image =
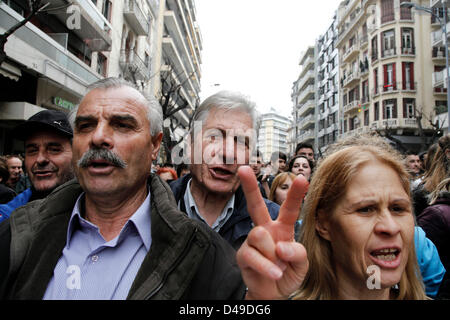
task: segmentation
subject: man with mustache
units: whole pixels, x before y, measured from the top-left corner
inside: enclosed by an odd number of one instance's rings
[[[53,110],[45,110],[37,113],[21,124],[14,129],[14,136],[25,141],[25,168],[31,183],[31,187],[22,192],[9,202],[0,206],[0,222],[8,218],[15,209],[27,203],[35,200],[44,198],[49,194],[57,187],[72,179],[74,177],[71,163],[72,157],[71,141],[73,134],[72,129],[64,112]]]
[[[252,220],[248,212],[246,200],[242,190],[237,172],[240,166],[249,164],[250,156],[255,144],[255,132],[257,124],[257,115],[255,104],[242,94],[235,92],[221,91],[209,97],[195,110],[192,120],[189,135],[190,174],[171,183],[171,187],[181,211],[185,212],[189,217],[203,222],[208,225],[230,243],[237,250],[246,238],[253,225]],[[269,211],[270,216],[274,219],[278,216],[279,206],[265,198],[265,203]]]

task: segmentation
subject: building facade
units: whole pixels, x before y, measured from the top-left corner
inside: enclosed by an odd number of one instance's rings
[[[189,121],[189,117],[198,100],[201,74],[201,37],[195,14],[194,0],[151,0],[126,0],[122,1],[100,0],[47,0],[42,3],[48,4],[27,23],[11,35],[5,45],[6,58],[0,65],[0,84],[2,88],[0,95],[0,154],[23,152],[23,143],[11,137],[11,129],[37,112],[44,109],[55,109],[69,112],[84,95],[89,84],[105,77],[121,77],[135,84],[145,92],[159,98],[162,89],[161,80],[168,73],[182,85],[180,93],[188,102],[189,107],[174,114],[174,118],[186,125]],[[28,0],[7,0],[0,2],[0,30],[1,34],[29,15]]]
[[[303,142],[307,142],[314,144],[317,136],[316,117],[316,103],[315,99],[316,85],[316,80],[315,47],[311,46],[306,49],[301,55],[299,63],[301,69],[298,79],[294,82],[291,96],[293,103],[293,118],[297,143]]]
[[[287,154],[289,157],[289,138],[288,131],[292,124],[291,120],[286,117],[280,115],[276,110],[272,108],[269,113],[266,113],[260,116],[259,121],[259,125],[257,146],[261,154],[264,161],[266,162],[270,161],[271,155],[274,152],[281,152]]]
[[[404,151],[411,149],[418,151],[433,133],[434,128],[431,124],[435,115],[436,107],[446,103],[446,91],[433,85],[433,73],[442,70],[442,57],[438,50],[432,49],[430,38],[433,28],[430,15],[417,14],[413,9],[399,6],[405,0],[346,0],[341,3],[338,9],[338,21],[339,37],[336,44],[340,57],[340,109],[343,116],[342,129],[342,137],[364,132],[375,131],[394,141],[399,141]],[[419,5],[426,5],[430,1],[413,1]]]

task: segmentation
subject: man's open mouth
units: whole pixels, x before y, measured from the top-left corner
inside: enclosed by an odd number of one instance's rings
[[[209,168],[210,171],[212,176],[215,178],[222,179],[229,179],[229,178],[234,176],[235,174],[235,172],[224,167],[213,167]]]

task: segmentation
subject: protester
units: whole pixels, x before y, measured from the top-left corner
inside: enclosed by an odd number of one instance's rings
[[[23,160],[20,155],[6,155],[6,159],[9,172],[9,178],[6,182],[5,184],[10,188],[14,190],[16,189],[16,185],[20,178],[23,173]]]
[[[274,202],[281,206],[286,199],[288,191],[296,177],[295,173],[289,172],[285,172],[277,175],[272,184],[269,195],[269,200]]]
[[[354,146],[345,148],[327,157],[319,166],[311,183],[302,214],[303,220],[300,241],[307,249],[310,266],[309,271],[295,298],[299,299],[425,299],[426,297],[421,279],[416,277],[419,273],[414,247],[414,220],[412,209],[408,176],[399,157],[393,149],[380,149],[366,142],[366,146]],[[399,289],[393,289],[398,283]],[[372,283],[370,278],[374,275]]]
[[[8,203],[0,206],[0,221],[9,217],[12,212],[17,208],[27,203],[35,200],[44,198],[49,194],[57,187],[72,179],[74,177],[71,163],[72,159],[72,148],[71,144],[72,134],[72,130],[65,113],[60,111],[50,110],[45,110],[35,114],[26,121],[19,125],[14,130],[14,136],[18,139],[24,140],[25,150],[25,167],[31,186]]]
[[[267,182],[269,175],[263,167],[263,160],[261,154],[259,150],[256,150],[256,153],[251,156],[250,162],[250,166],[254,172],[255,175],[257,179],[259,188],[263,198],[268,198],[267,194],[271,193]]]
[[[450,270],[450,176],[442,181],[430,195],[429,200],[431,205],[425,209],[417,218],[417,222],[424,230],[428,238],[435,244],[442,262],[446,270]]]
[[[297,258],[303,253],[303,260],[296,260],[298,264],[287,263],[279,253],[288,240],[292,238],[296,210],[307,189],[301,186],[303,177],[299,176],[294,183],[280,211],[279,219],[283,218],[287,235],[280,239],[280,230],[274,225],[268,225],[267,213],[262,210],[255,210],[252,215],[258,228],[251,231],[246,241],[238,252],[237,259],[244,273],[253,275],[253,281],[266,282],[271,289],[280,284],[274,281],[272,275],[284,278],[287,283],[280,289],[299,287],[295,299],[427,299],[420,279],[414,247],[414,220],[410,198],[409,177],[400,159],[393,150],[380,148],[370,143],[366,145],[351,146],[341,149],[330,155],[320,163],[308,189],[308,194],[302,213],[303,219],[300,241],[305,247],[296,246]],[[247,198],[256,196],[246,181],[242,181]],[[285,208],[290,208],[288,217],[284,212]],[[305,268],[307,253],[309,268]]]
[[[169,167],[161,167],[156,173],[161,179],[167,182],[169,182],[178,179],[178,178],[177,174],[175,170]]]
[[[411,181],[413,181],[419,177],[421,172],[421,162],[419,156],[414,152],[408,152],[405,157],[405,162],[406,168],[410,176]]]
[[[416,254],[420,269],[422,278],[424,282],[427,296],[434,298],[437,295],[439,287],[445,274],[445,269],[443,266],[436,248],[432,241],[426,237],[424,230],[419,226],[415,226],[415,242]],[[370,145],[380,149],[389,150],[393,150],[390,144],[383,139],[371,136],[370,134],[367,135],[356,135],[339,141],[329,146],[326,151],[325,158],[333,153],[350,146],[365,146]]]
[[[300,143],[296,145],[295,155],[304,156],[314,163],[315,161],[314,150],[312,145],[308,143]]]
[[[92,84],[71,118],[74,128],[72,162],[77,179],[63,185],[46,198],[32,202],[16,210],[10,219],[0,224],[0,271],[8,270],[0,274],[0,298],[17,299],[136,299],[242,299],[245,294],[245,287],[235,261],[235,252],[219,235],[203,224],[182,214],[177,208],[169,187],[156,175],[150,173],[152,161],[156,159],[162,139],[162,110],[155,98],[147,98],[123,79],[107,78]],[[250,292],[261,291],[260,283],[249,288]]]
[[[240,93],[221,91],[205,99],[195,111],[191,121],[190,134],[190,174],[171,183],[171,187],[180,210],[186,213],[188,217],[201,221],[208,225],[230,243],[235,249],[239,248],[252,228],[252,221],[248,213],[246,200],[240,186],[240,182],[237,172],[240,166],[248,164],[255,142],[255,132],[257,124],[257,115],[254,103]],[[272,218],[276,218],[279,209],[278,205],[268,200],[264,200]]]
[[[184,163],[182,163],[177,166],[177,175],[179,179],[185,175],[190,173],[190,170],[188,165]]]
[[[302,174],[309,182],[311,180],[311,176],[314,168],[314,162],[306,157],[306,156],[297,155],[290,159],[288,167],[288,171],[293,173],[296,175]]]
[[[9,177],[9,172],[8,167],[6,162],[6,158],[2,157],[0,157],[0,204],[2,204],[6,203],[10,201],[16,196],[16,192],[7,186],[5,184],[6,180],[7,182]]]
[[[424,174],[417,179],[412,183],[412,197],[414,205],[414,212],[416,216],[420,215],[423,211],[428,205],[428,196],[430,193],[430,191],[426,190],[424,185],[426,176],[428,180],[431,173],[431,166],[434,161],[434,158],[439,148],[439,143],[435,143],[429,147],[425,156],[424,157]]]

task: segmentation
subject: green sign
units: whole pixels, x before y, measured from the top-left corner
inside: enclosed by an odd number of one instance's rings
[[[53,103],[54,104],[60,107],[68,110],[72,110],[74,108],[74,104],[60,97],[52,97]]]

